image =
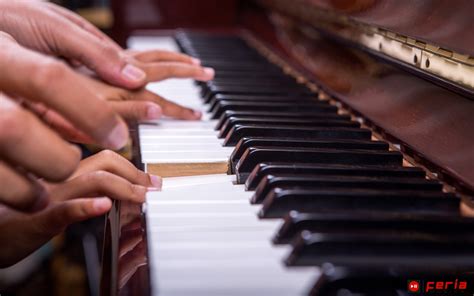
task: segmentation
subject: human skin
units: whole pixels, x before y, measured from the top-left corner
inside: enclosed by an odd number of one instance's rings
[[[0,240],[10,242],[3,246],[0,256],[0,267],[8,266],[15,263],[25,257],[46,242],[64,230],[70,224],[102,215],[108,212],[112,205],[111,199],[140,203],[144,202],[146,192],[152,190],[161,190],[161,178],[143,172],[135,168],[131,163],[112,151],[104,151],[80,162],[78,170],[66,181],[59,183],[41,182],[49,193],[50,201],[44,209],[35,213],[24,213],[16,211],[6,206],[0,206]]]

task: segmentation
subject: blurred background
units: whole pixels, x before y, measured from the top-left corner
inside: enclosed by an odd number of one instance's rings
[[[74,11],[87,19],[95,25],[105,31],[110,31],[113,26],[113,12],[112,12],[110,0],[58,0],[54,1],[50,1]]]
[[[203,28],[209,28],[217,26],[222,27],[231,27],[237,23],[237,7],[246,1],[228,0],[113,0],[57,0],[52,2],[59,4],[72,10],[81,15],[108,34],[121,45],[125,46],[127,36],[132,32],[138,30],[161,29],[172,29],[184,27]]]

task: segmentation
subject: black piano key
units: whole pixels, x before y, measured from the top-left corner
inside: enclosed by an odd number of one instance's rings
[[[234,52],[230,54],[217,53],[203,52],[198,52],[194,50],[191,50],[191,55],[196,58],[200,59],[202,61],[224,61],[229,60],[244,59],[247,61],[253,61],[258,62],[262,61],[262,57],[257,54],[258,53],[246,51],[248,52]]]
[[[226,73],[230,75],[226,76],[224,71],[220,77],[216,77],[210,82],[219,84],[238,84],[242,83],[244,85],[254,83],[260,83],[267,84],[271,83],[292,84],[298,84],[297,80],[292,77],[288,76],[280,76],[276,75],[272,76],[256,75],[250,76],[244,75],[246,76],[239,75],[238,77],[236,73]],[[209,82],[202,82],[203,85],[207,85]]]
[[[218,94],[230,94],[253,95],[260,95],[265,96],[274,95],[278,96],[285,95],[291,96],[292,95],[300,96],[301,95],[318,95],[303,86],[299,87],[246,87],[244,88],[237,85],[229,85],[224,87],[216,87],[212,86],[203,94],[204,102],[207,103],[212,99],[212,97]]]
[[[203,95],[230,94],[244,94],[253,92],[265,94],[265,92],[272,94],[280,92],[284,94],[286,93],[305,94],[315,94],[312,92],[304,85],[299,84],[295,82],[287,84],[281,84],[277,82],[269,84],[256,83],[245,85],[238,83],[233,82],[229,83],[217,83],[210,81],[203,86]]]
[[[192,43],[187,42],[183,42],[179,44],[186,52],[191,53],[195,52],[197,53],[214,54],[212,53],[219,54],[224,56],[228,55],[232,55],[242,53],[255,53],[255,50],[251,48],[245,43],[239,42],[235,43],[233,42],[218,44],[214,44],[210,46],[209,44],[203,43],[192,42]],[[225,52],[225,54],[222,53]]]
[[[260,125],[258,124],[267,125],[279,126],[296,127],[334,127],[357,128],[361,126],[358,122],[341,120],[321,119],[285,119],[253,118],[240,118],[234,117],[229,119],[225,125],[223,126],[218,134],[218,138],[226,138],[232,128],[237,125]]]
[[[224,146],[235,146],[243,137],[272,137],[270,138],[280,137],[285,138],[290,137],[296,139],[332,139],[355,140],[369,140],[371,136],[371,132],[367,129],[355,128],[336,128],[314,127],[292,127],[268,125],[235,125],[228,134],[223,143]]]
[[[454,239],[450,238],[449,235],[399,234],[387,235],[383,233],[357,234],[352,233],[336,234],[322,234],[303,231],[293,243],[293,250],[285,261],[288,266],[319,266],[326,263],[330,263],[336,266],[340,266],[372,268],[378,268],[390,266],[402,268],[406,268],[422,266],[436,268],[441,261],[444,265],[448,262],[452,265],[461,268],[474,268],[474,239],[470,236]]]
[[[206,37],[205,38],[199,37],[199,39],[193,38],[182,39],[178,40],[180,45],[186,45],[198,48],[202,51],[205,50],[213,50],[218,49],[220,52],[223,47],[230,48],[231,50],[235,48],[239,51],[251,51],[255,52],[255,49],[249,46],[247,42],[240,38],[233,38],[234,36],[230,36],[228,37],[222,37],[224,38],[219,37],[219,39]]]
[[[264,218],[281,218],[291,211],[296,211],[312,213],[325,212],[339,212],[376,211],[392,213],[446,214],[457,215],[459,211],[460,201],[454,194],[438,192],[406,191],[393,190],[389,191],[385,190],[365,189],[342,189],[338,188],[324,189],[286,189],[276,188],[269,193],[264,200],[263,205],[259,213],[259,217]]]
[[[277,232],[272,241],[277,244],[286,244],[291,242],[297,234],[305,230],[321,233],[343,233],[348,232],[357,233],[384,232],[388,234],[396,232],[408,233],[442,233],[460,236],[473,236],[474,232],[474,219],[458,216],[425,215],[400,213],[401,214],[379,213],[303,213],[292,211],[286,216],[283,224]]]
[[[252,103],[269,103],[267,102],[276,103],[287,103],[298,104],[302,102],[309,103],[313,102],[322,105],[327,105],[327,102],[317,101],[315,94],[309,95],[303,95],[299,96],[295,95],[289,96],[260,96],[238,95],[230,95],[218,94],[211,99],[208,103],[209,107],[208,110],[211,111],[217,109],[218,102],[223,101],[228,103],[233,102],[239,102],[243,103],[247,102]]]
[[[322,118],[333,119],[346,120],[350,120],[350,115],[343,115],[335,113],[322,112],[316,111],[299,111],[287,112],[267,111],[269,110],[261,111],[237,111],[227,110],[222,114],[217,123],[215,129],[220,130],[227,120],[232,117],[248,118],[252,118],[256,117],[261,118],[289,118],[287,119],[296,118],[303,119]]]
[[[235,72],[231,73],[224,71],[219,71],[219,76],[215,75],[214,79],[210,81],[195,81],[196,84],[202,87],[206,87],[213,84],[216,85],[224,84],[227,85],[231,84],[242,85],[273,85],[277,84],[286,85],[301,85],[297,80],[293,78],[288,76],[270,75],[265,75],[265,73],[258,75],[248,76],[247,73],[241,73]]]
[[[258,71],[259,68],[263,68],[268,67],[272,68],[277,69],[281,72],[281,68],[263,59],[258,60],[254,61],[234,61],[227,59],[218,59],[213,58],[201,60],[204,66],[208,66],[213,67],[217,70],[219,67],[226,68],[254,68]]]
[[[281,87],[288,88],[293,88],[306,87],[300,84],[295,80],[285,82],[272,80],[258,80],[254,79],[250,80],[238,79],[240,80],[234,80],[220,81],[212,80],[205,83],[202,87],[206,89],[213,87],[217,87],[224,88],[228,86],[253,87],[262,87],[266,88],[270,87],[283,88]]]
[[[417,178],[411,179],[407,178],[354,176],[342,176],[334,175],[330,176],[312,175],[281,175],[277,176],[269,175],[264,177],[255,190],[255,192],[251,198],[251,204],[257,204],[263,202],[268,193],[276,188],[285,189],[309,188],[314,189],[347,188],[355,190],[360,189],[395,190],[400,191],[407,190],[411,191],[436,192],[440,192],[442,188],[441,183],[431,180]]]
[[[232,69],[228,63],[229,60],[245,60],[247,64],[251,63],[260,64],[264,63],[268,64],[268,62],[264,60],[253,52],[237,52],[239,51],[230,52],[227,54],[223,54],[218,52],[206,51],[198,51],[195,49],[189,48],[187,54],[196,58],[200,60],[203,66],[218,66],[221,62],[224,67],[225,65],[225,71],[231,71]],[[285,73],[284,72],[280,70],[281,73]],[[238,69],[243,69],[242,67]],[[220,69],[224,70],[224,68]]]
[[[218,61],[210,62],[205,61],[201,61],[203,67],[209,67],[213,68],[217,72],[220,70],[228,70],[246,72],[261,72],[259,73],[278,72],[276,73],[283,71],[278,66],[271,64],[267,62],[242,63],[224,62],[216,62]]]
[[[194,43],[192,44],[182,44],[186,52],[193,53],[200,53],[209,55],[213,54],[225,56],[232,56],[237,54],[248,53],[252,53],[256,52],[245,44],[232,44],[230,43],[226,44],[214,45],[210,46],[207,44],[200,44]],[[224,50],[227,53],[223,54]]]
[[[428,295],[421,292],[424,280],[429,279],[429,281],[439,279],[445,281],[445,279],[469,282],[472,275],[469,268],[457,268],[448,261],[445,261],[441,258],[428,265],[418,265],[410,266],[410,269],[401,269],[388,266],[376,268],[364,267],[355,268],[347,267],[338,267],[331,264],[325,264],[321,269],[321,273],[308,293],[308,295],[315,296],[396,296],[423,295]],[[414,280],[419,280],[420,292],[413,293],[408,290],[408,284]],[[435,295],[445,294],[445,292],[438,293],[434,292]],[[462,291],[461,295],[466,295]]]
[[[228,110],[235,111],[251,111],[294,112],[302,112],[337,113],[337,107],[327,104],[320,103],[307,101],[300,102],[297,104],[294,102],[243,102],[223,101],[219,101],[211,111],[211,119],[218,119],[224,112]]]
[[[416,272],[396,274],[388,268],[378,268],[376,269],[335,267],[329,263],[321,268],[321,273],[308,293],[311,296],[390,296],[406,296],[410,295],[407,289],[407,282],[411,279],[417,279],[429,277],[433,275],[433,270],[430,274],[426,273]]]
[[[282,72],[270,72],[272,73],[264,72],[243,72],[228,70],[219,70],[219,71],[215,73],[214,79],[233,79],[238,80],[244,76],[245,77],[250,79],[252,78],[257,80],[258,79],[280,79],[286,82],[289,77]]]
[[[300,123],[307,122],[322,122],[326,121],[335,123],[339,123],[347,127],[360,127],[359,122],[351,121],[349,117],[345,117],[333,116],[328,117],[327,114],[321,113],[319,114],[314,114],[314,116],[306,118],[307,117],[300,118],[295,116],[293,117],[264,116],[257,116],[253,117],[249,116],[232,116],[228,118],[220,125],[220,123],[216,125],[216,129],[219,125],[220,127],[218,130],[222,133],[227,134],[234,125],[239,124],[248,124],[253,121],[257,123],[264,122],[271,124],[276,123],[289,123],[288,125],[294,122]]]
[[[275,147],[274,148],[260,147],[252,147],[246,150],[237,164],[235,169],[238,181],[240,184],[244,183],[251,171],[260,163],[276,161],[294,163],[331,164],[362,165],[398,166],[402,164],[402,155],[397,152],[371,151],[355,150],[333,149],[303,148],[292,148],[288,149]]]
[[[196,31],[179,31],[175,34],[175,38],[178,44],[188,43],[193,44],[201,42],[205,44],[235,43],[245,45],[247,44],[241,37],[235,34],[219,33],[215,33],[209,34],[208,32]]]
[[[291,163],[275,162],[271,162],[258,164],[250,174],[245,184],[247,190],[254,190],[259,183],[265,176],[273,174],[274,175],[288,174],[301,175],[311,175],[315,174],[326,175],[355,176],[371,176],[375,177],[380,176],[403,178],[425,178],[426,174],[421,168],[413,167],[390,167],[376,166],[348,165],[326,164]],[[371,142],[374,143],[384,143],[382,142]],[[236,153],[237,148],[232,152]],[[379,149],[383,151],[387,149]]]
[[[366,150],[387,151],[389,147],[387,143],[379,141],[367,141],[345,140],[326,140],[306,138],[307,139],[287,138],[271,138],[245,137],[238,142],[230,157],[231,171],[235,172],[236,165],[246,150],[251,147],[267,147],[269,148],[274,147],[295,148],[323,148],[355,150]]]

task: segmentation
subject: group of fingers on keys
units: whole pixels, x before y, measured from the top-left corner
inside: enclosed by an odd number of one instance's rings
[[[144,88],[150,82],[157,82],[170,78],[190,78],[203,81],[212,80],[214,69],[201,66],[200,61],[185,54],[156,49],[141,51],[125,50],[85,20],[69,11],[50,3],[43,2],[1,1],[0,5],[3,14],[0,20],[0,48],[0,158],[0,240],[4,242],[0,254],[0,266],[8,266],[19,261],[66,228],[70,224],[104,214],[112,207],[111,199],[143,203],[147,192],[160,190],[162,181],[160,177],[140,171],[126,159],[111,150],[121,150],[129,141],[128,122],[158,119],[165,116],[187,120],[200,120],[202,113],[172,102]],[[72,143],[97,145],[106,150],[84,159],[78,146]]]

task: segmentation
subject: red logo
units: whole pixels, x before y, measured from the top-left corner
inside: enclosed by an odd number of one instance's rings
[[[420,281],[414,280],[410,280],[409,279],[407,288],[409,292],[415,293],[420,292]]]

